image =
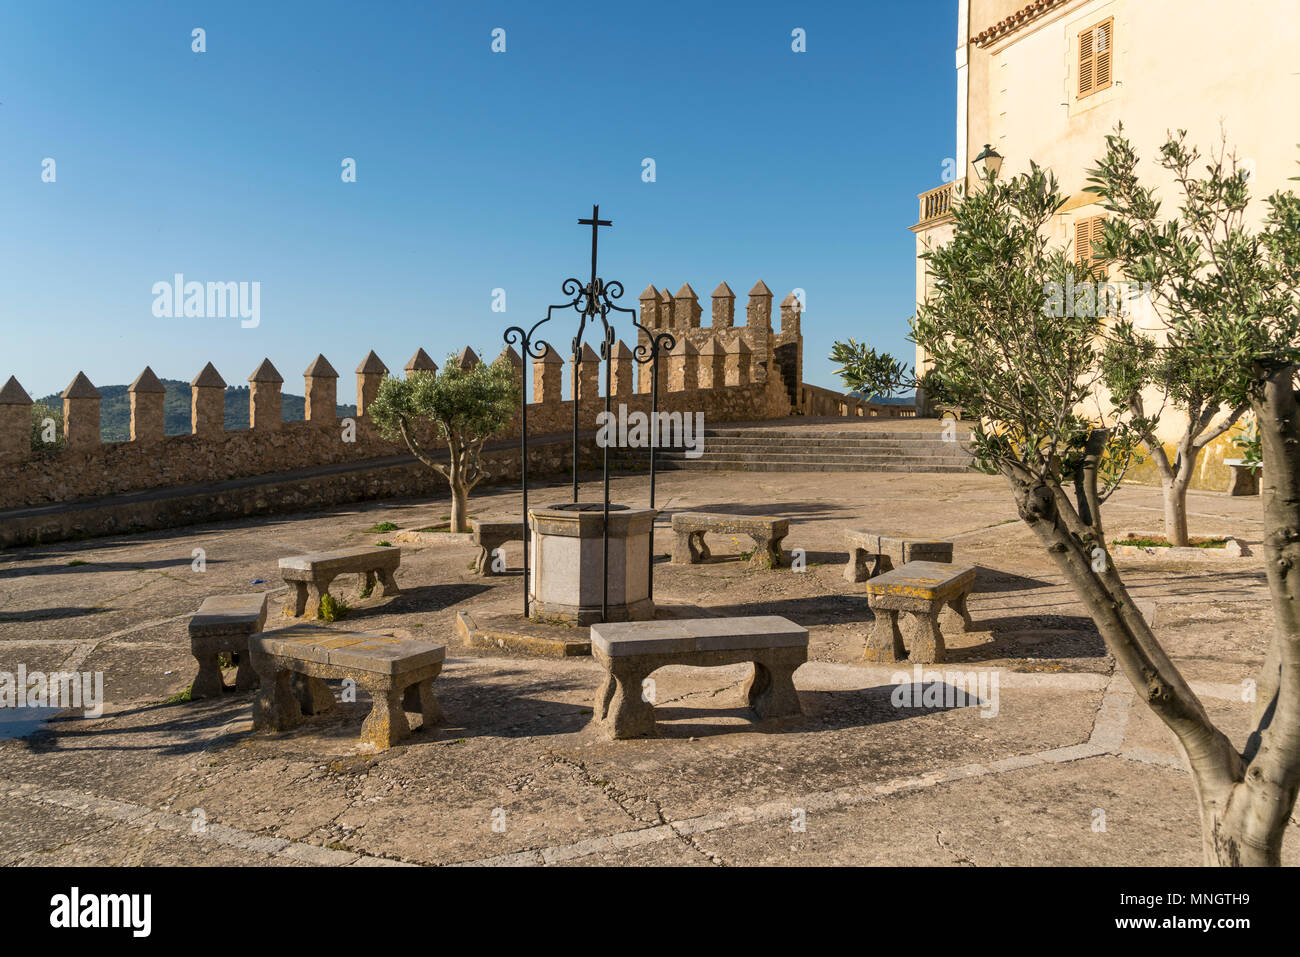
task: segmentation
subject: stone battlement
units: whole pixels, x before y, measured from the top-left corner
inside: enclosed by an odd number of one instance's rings
[[[780,305],[780,331],[774,332],[772,324],[774,295],[761,279],[749,292],[744,325],[735,325],[736,295],[724,281],[713,290],[709,326],[702,325],[702,311],[697,294],[687,282],[673,294],[650,285],[639,295],[640,323],[648,329],[669,331],[677,341],[670,364],[680,369],[687,382],[693,367],[699,387],[710,388],[720,374],[725,381],[727,365],[749,364],[755,381],[766,381],[770,370],[779,366],[794,408],[798,409],[798,387],[802,382],[802,341],[800,326],[802,307],[792,291]],[[641,377],[648,380],[649,367],[641,369]],[[645,344],[645,333],[640,334],[641,345]]]
[[[130,386],[130,441],[105,443],[100,440],[100,394],[85,372],[78,372],[62,395],[65,448],[32,446],[31,397],[13,376],[0,390],[0,509],[24,508],[406,455],[405,447],[382,439],[367,412],[389,367],[371,350],[356,368],[357,413],[354,419],[339,419],[335,408],[339,374],[326,356],[316,355],[303,372],[306,421],[282,422],[281,394],[285,379],[268,357],[247,376],[250,428],[228,431],[224,426],[225,378],[208,362],[192,380],[190,435],[164,434],[164,385],[148,366]],[[688,283],[673,297],[649,287],[641,298],[641,321],[649,328],[671,330],[679,342],[660,364],[659,405],[664,411],[703,412],[709,422],[753,421],[786,416],[806,403],[822,408],[829,404],[798,378],[802,363],[799,303],[792,293],[780,306],[780,331],[772,331],[772,294],[761,280],[750,292],[745,325],[735,326],[734,296],[724,282],[713,292],[712,325],[701,327],[698,300]],[[528,408],[530,433],[539,436],[568,431],[576,392],[581,420],[594,430],[594,416],[603,406],[597,353],[585,345],[576,376],[570,358],[551,352],[532,362],[533,399]],[[650,410],[649,366],[635,363],[631,346],[619,340],[614,347],[611,396],[631,410]],[[422,348],[403,366],[406,372],[439,368]],[[501,352],[523,385],[523,361],[512,347]],[[468,365],[480,360],[471,349],[463,349],[454,360]],[[497,438],[518,437],[518,421]],[[854,415],[852,402],[839,414]]]
[[[33,444],[32,398],[13,376],[0,390],[0,512],[10,510],[14,528],[0,538],[0,546],[131,528],[155,527],[418,492],[432,477],[410,474],[402,463],[412,459],[404,445],[383,439],[367,412],[389,367],[371,350],[356,368],[357,413],[340,419],[336,407],[338,373],[327,357],[317,354],[304,371],[305,421],[285,422],[282,417],[283,376],[268,357],[248,375],[249,428],[225,429],[226,380],[210,362],[191,381],[190,434],[165,435],[163,384],[148,366],[130,386],[130,441],[104,442],[100,439],[100,394],[85,372],[78,372],[62,395],[64,446]],[[794,413],[856,417],[907,414],[803,383],[799,300],[791,293],[780,306],[780,329],[771,329],[773,295],[760,280],[750,292],[745,325],[735,326],[734,298],[725,282],[714,291],[710,326],[700,326],[702,312],[688,283],[673,297],[649,287],[641,298],[641,320],[650,330],[671,330],[678,344],[661,360],[657,404],[663,412],[702,413],[710,424],[777,419]],[[529,427],[541,471],[567,470],[569,458],[550,448],[572,428],[573,402],[578,401],[580,426],[594,434],[596,414],[604,408],[598,355],[584,344],[576,374],[571,357],[551,351],[531,362],[533,401],[528,404]],[[632,412],[650,411],[650,365],[637,365],[631,345],[619,340],[613,348],[611,398]],[[519,417],[496,438],[488,465],[496,480],[516,478],[518,452],[507,441],[519,436]],[[180,506],[140,505],[134,499],[184,493],[188,496]],[[405,372],[439,368],[423,348],[404,365]],[[508,360],[522,388],[525,372],[521,356],[509,346],[496,358]],[[467,366],[480,359],[467,347],[451,360]],[[299,473],[315,476],[295,493],[286,491]],[[204,487],[216,498],[204,504]]]

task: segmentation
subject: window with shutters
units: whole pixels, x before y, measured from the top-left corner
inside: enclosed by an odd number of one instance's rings
[[[1075,257],[1077,262],[1092,279],[1100,281],[1105,280],[1107,276],[1106,262],[1093,247],[1093,243],[1102,240],[1104,216],[1095,216],[1078,220],[1075,224]]]
[[[1114,41],[1113,16],[1081,32],[1078,38],[1078,62],[1077,97],[1081,98],[1111,87]]]

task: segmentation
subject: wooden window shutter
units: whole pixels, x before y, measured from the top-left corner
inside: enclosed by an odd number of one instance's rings
[[[1078,96],[1083,97],[1093,92],[1094,78],[1094,60],[1092,50],[1092,30],[1088,29],[1080,33],[1078,39],[1079,53],[1078,76]]]
[[[1095,248],[1091,248],[1091,256],[1094,278],[1101,280],[1107,278],[1108,270],[1105,261]],[[1105,216],[1097,216],[1092,218],[1091,233],[1091,241],[1096,244],[1102,241]]]
[[[1077,220],[1075,224],[1075,258],[1081,268],[1089,274],[1091,279],[1104,279],[1107,272],[1105,262],[1093,247],[1093,242],[1100,242],[1103,236],[1104,215]]]
[[[1086,268],[1090,263],[1092,254],[1091,247],[1091,221],[1087,219],[1080,219],[1075,224],[1075,259],[1081,266]]]
[[[1093,29],[1094,49],[1094,71],[1093,88],[1094,92],[1109,87],[1111,83],[1111,71],[1113,47],[1113,18],[1109,18]]]
[[[1078,97],[1081,98],[1111,86],[1114,41],[1113,16],[1081,32],[1078,37]]]

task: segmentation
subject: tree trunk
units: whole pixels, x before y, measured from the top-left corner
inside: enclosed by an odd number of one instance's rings
[[[1268,375],[1254,407],[1259,425],[1265,471],[1261,497],[1265,521],[1264,554],[1274,619],[1273,632],[1258,682],[1252,717],[1256,724],[1243,753],[1247,763],[1239,781],[1229,788],[1205,835],[1205,863],[1232,866],[1279,866],[1282,842],[1300,790],[1300,413],[1292,386],[1295,367],[1287,367]]]
[[[1200,812],[1204,863],[1219,866],[1278,866],[1281,862],[1282,842],[1300,790],[1300,411],[1292,385],[1294,369],[1288,367],[1269,376],[1255,407],[1261,430],[1267,484],[1263,492],[1266,567],[1274,611],[1274,631],[1258,684],[1258,699],[1251,715],[1256,725],[1241,755],[1209,720],[1200,704],[1158,644],[1108,559],[1102,560],[1094,548],[1099,531],[1080,522],[1081,509],[1076,512],[1060,490],[1035,481],[1019,481],[1009,472],[1023,519],[1033,528],[1077,591],[1115,658],[1137,692],[1176,735],[1191,772]],[[1162,470],[1167,536],[1171,544],[1187,544],[1185,496],[1194,467],[1193,447],[1183,447],[1172,470]]]
[[[1219,853],[1231,856],[1224,863],[1280,865],[1282,840],[1300,789],[1300,414],[1292,384],[1296,367],[1289,366],[1269,374],[1254,405],[1260,434],[1264,472],[1261,494],[1265,522],[1264,555],[1273,612],[1273,632],[1259,681],[1254,715],[1259,725],[1247,743],[1248,772],[1231,797],[1223,828],[1231,843]]]
[[[1241,792],[1247,767],[1226,736],[1211,723],[1200,702],[1156,640],[1099,543],[1091,540],[1096,532],[1083,526],[1062,492],[1032,479],[1027,480],[1005,473],[1014,490],[1020,516],[1038,536],[1066,578],[1073,585],[1121,671],[1126,675],[1135,691],[1174,733],[1190,768],[1199,805],[1205,864],[1271,863],[1269,856],[1248,834],[1250,802]]]
[[[1188,480],[1183,476],[1181,468],[1178,474],[1171,476],[1163,483],[1165,537],[1172,546],[1184,547],[1189,544],[1186,499]]]
[[[449,532],[455,533],[469,531],[467,514],[469,494],[470,490],[468,484],[458,476],[454,476],[449,482],[452,495],[450,526]]]

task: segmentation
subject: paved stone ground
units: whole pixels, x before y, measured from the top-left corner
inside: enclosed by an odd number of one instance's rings
[[[476,549],[459,543],[403,548],[399,598],[360,600],[340,628],[404,628],[449,644],[449,662],[435,686],[448,718],[446,725],[381,755],[361,753],[356,744],[367,698],[286,734],[250,733],[251,697],[168,704],[194,677],[184,623],[205,595],[271,589],[274,627],[285,591],[275,572],[280,555],[395,538],[366,530],[384,520],[412,530],[440,520],[449,510],[441,501],[387,502],[340,510],[0,552],[0,669],[103,671],[109,705],[100,719],[53,718],[33,732],[30,712],[0,714],[0,857],[2,864],[918,864],[1198,864],[1199,835],[1192,790],[1172,737],[1133,695],[1071,592],[1015,514],[1002,480],[976,475],[749,474],[673,472],[660,476],[660,504],[667,509],[723,509],[790,516],[788,547],[805,549],[808,571],[753,572],[735,558],[750,543],[711,539],[714,561],[696,566],[656,565],[656,597],[725,614],[782,614],[811,628],[810,662],[795,674],[806,716],[759,724],[738,704],[746,668],[661,670],[656,676],[661,738],[610,743],[586,727],[601,673],[591,659],[539,659],[458,645],[453,631],[456,611],[506,612],[520,604],[520,576],[478,579],[470,570]],[[861,588],[842,579],[844,525],[956,540],[956,560],[980,566],[971,612],[978,631],[952,640],[949,670],[995,670],[1000,680],[997,716],[982,718],[979,706],[946,710],[892,707],[891,667],[865,667],[860,660],[871,618]],[[1130,560],[1122,566],[1131,589],[1211,713],[1239,743],[1248,717],[1240,686],[1261,661],[1270,619],[1259,561],[1206,561],[1190,564]],[[1191,493],[1192,529],[1259,540],[1258,500]],[[1123,489],[1106,508],[1111,530],[1159,527],[1159,491],[1136,487]],[[470,511],[486,519],[511,518],[518,493],[483,488]],[[646,476],[616,478],[614,500],[645,501]],[[534,502],[566,501],[566,485],[535,491]],[[662,516],[655,550],[666,558],[672,538]],[[1300,863],[1300,839],[1292,830],[1284,858]],[[196,547],[206,552],[206,571],[191,570]]]

